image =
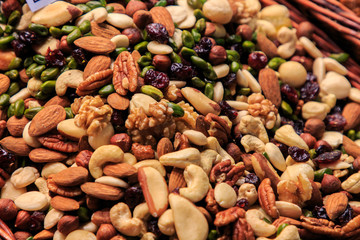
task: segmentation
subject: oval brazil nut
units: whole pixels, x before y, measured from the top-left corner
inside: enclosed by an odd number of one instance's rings
[[[62,106],[58,105],[53,105],[46,107],[36,114],[31,123],[28,130],[29,135],[33,137],[36,137],[46,133],[57,127],[58,123],[66,119],[66,112],[64,108]]]

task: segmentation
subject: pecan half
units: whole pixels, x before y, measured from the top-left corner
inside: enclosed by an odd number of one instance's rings
[[[271,186],[271,182],[269,178],[267,178],[263,180],[259,186],[258,190],[258,194],[259,202],[261,206],[265,211],[267,214],[273,218],[277,218],[279,217],[279,213],[277,209],[275,204],[275,200],[276,200],[274,192]]]
[[[137,63],[134,59],[130,52],[126,51],[123,52],[119,54],[119,55],[114,63],[114,67],[113,84],[115,89],[117,93],[123,96],[126,95],[128,89],[131,93],[132,92],[136,91],[138,84],[139,73],[137,69]]]
[[[211,136],[215,137],[219,141],[220,145],[225,145],[223,144],[227,143],[231,133],[231,125],[224,119],[212,113],[206,114],[205,121],[209,124],[210,128],[208,130],[208,134]]]
[[[334,223],[325,219],[318,219],[316,218],[304,217],[303,216],[299,218],[304,221],[301,224],[302,227],[308,230],[313,233],[323,235],[334,237],[340,237],[344,235],[344,233],[342,229],[338,227],[337,226],[336,228]]]
[[[280,217],[273,222],[272,225],[276,226],[277,228],[281,225],[285,223],[289,225],[294,225],[298,227],[301,226],[301,222],[292,218],[280,216]]]
[[[39,137],[38,138],[39,142],[44,146],[50,149],[62,152],[69,152],[67,153],[73,152],[77,152],[78,150],[78,143],[72,142],[66,142],[64,137],[62,135],[58,134],[48,134],[50,135],[46,135]]]
[[[352,231],[360,229],[360,215],[357,216],[347,223],[342,229],[344,232],[349,233],[347,232],[352,232]]]
[[[82,193],[80,187],[63,187],[56,184],[52,178],[52,176],[49,176],[48,180],[47,178],[47,184],[48,188],[50,191],[65,197],[73,197],[80,196]]]
[[[245,211],[243,208],[237,207],[232,207],[230,208],[225,210],[217,213],[214,221],[214,225],[218,227],[221,227],[229,224],[235,221],[239,218],[244,218],[245,216]]]
[[[231,165],[231,160],[225,160],[215,165],[212,169],[210,173],[210,181],[213,182],[224,182],[232,186],[236,183],[239,178],[243,175],[245,167],[243,164],[235,165]]]
[[[251,227],[247,222],[245,218],[239,218],[234,225],[233,229],[232,240],[255,240],[255,237],[254,232]]]
[[[78,167],[79,166],[84,167],[84,168],[88,168],[88,166],[91,156],[93,152],[88,150],[83,150],[79,152],[76,156],[75,161]]]
[[[80,83],[76,91],[76,94],[80,96],[90,95],[91,94],[98,89],[107,84],[110,83],[111,79],[113,75],[113,70],[109,69],[108,69],[97,72],[93,74]]]
[[[206,204],[206,208],[210,213],[215,214],[219,212],[219,207],[215,199],[214,194],[214,189],[210,189],[207,194],[207,195],[205,199]]]

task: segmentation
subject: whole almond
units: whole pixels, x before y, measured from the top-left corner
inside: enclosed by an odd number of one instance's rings
[[[9,136],[0,140],[0,145],[5,149],[17,155],[22,156],[28,156],[31,150],[31,147],[27,145],[23,138],[17,138],[10,136]]]
[[[105,175],[110,176],[122,178],[131,176],[137,173],[137,169],[133,166],[127,163],[116,163],[118,164],[114,164],[106,165],[103,170]]]
[[[42,135],[52,130],[57,127],[57,124],[66,119],[66,114],[65,110],[62,106],[58,105],[52,105],[46,107],[37,113],[33,119],[32,120],[28,131],[30,136],[35,137]]]
[[[8,130],[11,135],[15,137],[21,137],[25,126],[29,121],[24,115],[22,118],[18,118],[14,116],[10,117],[12,118],[9,118],[6,124]]]
[[[93,36],[89,36],[85,37],[82,37],[74,41],[75,45],[88,51],[97,54],[108,54],[115,50],[116,46],[115,43],[111,42],[109,39],[101,37]]]
[[[164,137],[158,142],[157,149],[157,155],[159,159],[162,155],[163,155],[174,151],[172,142],[171,142],[169,138]]]
[[[334,220],[344,212],[347,207],[348,202],[348,198],[345,193],[341,192],[340,192],[329,195],[328,197],[327,197],[324,205],[326,210],[327,215],[328,215],[331,220]]]
[[[88,171],[86,168],[82,167],[70,167],[59,172],[54,175],[53,174],[53,179],[56,184],[62,186],[68,187],[75,186],[79,185],[87,181],[88,177]]]
[[[356,126],[360,124],[360,104],[353,102],[346,104],[343,110],[342,115],[346,120],[346,124],[344,128],[345,131],[351,129],[355,128]]]
[[[115,36],[121,34],[121,33],[119,30],[112,26],[108,24],[104,23],[97,23],[94,21],[92,21],[91,24],[91,33],[95,36],[101,37],[105,38],[110,39]]]
[[[62,153],[55,151],[43,148],[35,148],[37,149],[33,149],[29,154],[29,158],[34,162],[40,163],[49,162],[57,162],[65,160],[68,156]]]
[[[274,70],[273,70],[269,68],[265,68],[267,69],[262,69],[259,74],[259,82],[262,90],[263,90],[265,97],[271,101],[278,109],[281,103],[281,95],[279,81],[278,83],[278,78]]]
[[[45,107],[53,105],[59,105],[63,107],[69,107],[71,103],[69,99],[65,96],[57,96],[59,95],[55,96],[48,101],[46,103],[44,106]]]
[[[181,188],[186,186],[186,182],[184,177],[183,175],[184,169],[182,169],[174,167],[170,175],[169,180],[168,187],[170,192],[174,191],[177,188]]]
[[[356,158],[360,156],[360,146],[358,145],[353,141],[349,138],[344,135],[343,138],[343,146],[347,154],[348,154]]]
[[[171,16],[169,12],[166,8],[162,7],[153,7],[150,11],[151,15],[152,13],[153,22],[155,23],[159,23],[163,24],[168,32],[170,37],[174,36],[175,26]]]
[[[121,96],[117,93],[112,93],[107,97],[107,101],[110,106],[115,109],[120,110],[126,110],[129,106],[130,102],[128,98],[123,96]]]
[[[8,89],[10,85],[10,81],[9,77],[5,76],[7,75],[1,74],[0,75],[0,94],[1,94],[5,93]]]
[[[104,70],[109,69],[111,64],[111,58],[107,56],[101,55],[96,56],[92,57],[85,67],[84,72],[83,78],[86,79],[90,76],[97,72]]]
[[[110,200],[115,201],[120,199],[124,194],[124,193],[121,189],[111,186],[99,183],[93,182],[88,182],[81,185],[81,190],[92,197],[93,197],[104,200]]]
[[[62,211],[73,211],[78,210],[80,206],[78,202],[76,200],[69,198],[61,196],[56,196],[52,198],[50,202],[51,206],[56,209]]]
[[[54,235],[55,229],[47,230],[49,229],[45,229],[36,234],[33,238],[35,240],[39,240],[52,239]]]
[[[276,57],[278,55],[277,52],[277,48],[275,44],[263,34],[262,33],[258,33],[257,36],[257,43],[260,50],[262,51],[270,58]]]

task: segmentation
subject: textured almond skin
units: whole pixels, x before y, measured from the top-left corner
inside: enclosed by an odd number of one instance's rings
[[[9,77],[5,76],[7,75],[1,74],[0,75],[0,94],[1,94],[5,93],[8,89],[10,85],[10,81]]]
[[[355,128],[356,126],[360,124],[360,104],[353,102],[346,104],[343,110],[342,115],[346,120],[346,124],[344,128],[345,131],[351,129]]]
[[[7,150],[17,155],[22,156],[28,156],[31,150],[31,147],[27,145],[23,138],[17,138],[10,136],[9,136],[0,140],[0,145]]]
[[[171,142],[169,138],[165,138],[165,137],[158,142],[157,149],[157,154],[159,159],[162,155],[163,155],[174,151],[172,142]]]
[[[274,70],[273,70],[269,68],[265,68],[267,69],[262,69],[259,74],[259,82],[262,89],[266,98],[270,100],[278,109],[281,103],[281,97],[280,86],[278,80],[278,78]]]
[[[356,158],[360,156],[360,146],[359,146],[353,141],[349,138],[344,135],[343,138],[343,145],[346,152],[348,154]]]
[[[58,210],[63,211],[71,211],[78,210],[80,206],[78,202],[76,200],[69,198],[60,196],[56,196],[52,198],[50,202],[52,207]]]
[[[61,186],[69,187],[79,185],[87,181],[88,175],[88,170],[83,167],[72,167],[61,171],[54,175],[53,174],[53,179],[55,183]]]
[[[128,98],[121,96],[117,93],[112,93],[107,97],[107,101],[110,106],[115,109],[120,110],[126,110],[129,106],[130,102]]]
[[[325,208],[328,215],[331,220],[334,220],[344,212],[347,207],[348,201],[348,199],[345,193],[341,192],[337,192],[339,193],[330,194],[332,195],[328,196],[325,202]]]
[[[166,8],[162,7],[153,7],[150,11],[151,14],[153,19],[153,22],[163,24],[168,32],[170,37],[171,37],[174,35],[175,27],[171,16],[169,12]]]
[[[46,107],[36,114],[34,118],[33,118],[29,127],[29,135],[33,137],[36,137],[44,134],[48,132],[57,127],[57,124],[66,119],[66,114],[65,110],[62,106],[58,105],[53,105]]]
[[[81,190],[87,194],[87,195],[104,200],[114,200],[112,201],[119,200],[124,194],[124,193],[121,189],[111,186],[99,183],[92,182],[88,182],[81,185]]]
[[[102,23],[99,24],[93,21],[91,23],[91,32],[94,36],[103,37],[109,39],[110,39],[115,36],[120,34],[120,31],[117,29],[108,24]]]
[[[169,180],[169,192],[171,192],[177,188],[181,188],[186,186],[186,182],[184,177],[183,174],[184,170],[179,168],[176,168],[174,167],[170,175]]]
[[[86,66],[84,70],[84,73],[83,78],[86,79],[93,74],[100,71],[105,70],[110,68],[111,60],[111,58],[107,56],[101,55],[96,56],[92,57]]]
[[[33,149],[29,154],[29,158],[34,162],[40,163],[49,162],[56,162],[65,160],[68,156],[62,153],[43,148],[35,148],[37,149]]]
[[[23,130],[25,126],[29,121],[24,115],[22,118],[18,118],[14,116],[10,117],[12,118],[9,118],[6,125],[9,132],[12,136],[16,137],[20,137],[22,136]]]
[[[111,42],[109,39],[101,37],[93,36],[88,36],[86,37],[82,37],[74,41],[75,45],[84,49],[90,52],[98,54],[108,54],[115,50],[116,46],[115,43]]]
[[[104,174],[108,176],[119,177],[119,178],[132,176],[133,175],[137,173],[137,169],[131,165],[127,163],[117,163],[119,164],[114,164],[106,165],[103,170]]]

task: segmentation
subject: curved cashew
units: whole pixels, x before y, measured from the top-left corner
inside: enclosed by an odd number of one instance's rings
[[[96,149],[92,155],[89,162],[89,170],[91,174],[95,179],[100,177],[103,175],[102,166],[107,162],[113,162],[115,163],[122,162],[124,157],[124,154],[121,148],[117,146],[113,145],[105,145]]]
[[[281,171],[285,171],[287,166],[283,155],[280,150],[275,144],[271,143],[266,143],[265,148],[265,152],[268,154],[270,162],[272,163],[274,167]]]
[[[234,159],[221,147],[218,141],[215,137],[208,137],[207,140],[208,142],[206,146],[209,149],[215,150],[222,158],[222,161],[229,159],[230,159],[232,164],[234,165],[235,163]]]
[[[289,146],[296,146],[300,148],[304,149],[308,151],[309,149],[308,145],[305,142],[298,134],[297,135],[294,129],[291,125],[285,125],[276,130],[274,138],[276,140]]]
[[[191,164],[200,165],[200,159],[201,159],[199,150],[195,148],[187,148],[182,150],[162,155],[159,160],[161,164],[165,165],[166,166],[171,166],[180,168],[184,168],[183,169],[187,166]]]
[[[277,50],[278,55],[283,58],[286,59],[290,58],[295,52],[296,50],[296,42],[288,42],[279,46]]]
[[[265,237],[271,236],[273,234],[277,231],[276,227],[273,225],[267,223],[263,220],[266,216],[259,210],[255,209],[251,209],[246,212],[245,216],[246,220],[250,225],[252,229],[253,229],[256,236]]]
[[[133,211],[133,216],[134,218],[138,218],[142,220],[148,220],[151,216],[148,206],[146,202],[145,202],[136,206]]]
[[[249,134],[255,136],[265,143],[268,143],[269,141],[268,135],[266,130],[260,119],[254,117],[250,115],[245,115],[247,116],[242,117],[239,125],[238,128],[242,134]]]
[[[110,210],[110,216],[111,222],[116,229],[121,233],[128,236],[138,236],[142,234],[146,233],[146,228],[144,223],[141,219],[137,218],[132,218],[130,210],[127,204],[120,202],[112,207]]]
[[[250,135],[246,135],[241,139],[241,143],[245,149],[246,152],[254,151],[259,153],[263,153],[265,150],[265,144],[258,138],[254,136]]]
[[[222,157],[215,151],[211,149],[208,149],[201,152],[201,166],[207,175],[209,175],[213,165],[215,162],[215,164],[221,161],[222,161]]]
[[[55,89],[58,96],[64,96],[68,87],[73,88],[77,88],[82,81],[84,81],[83,76],[83,72],[79,70],[68,70],[63,73],[57,78],[56,83]]]
[[[164,178],[166,174],[166,171],[163,165],[157,160],[144,160],[132,165],[137,169],[139,169],[141,167],[152,167],[158,171]]]
[[[238,198],[236,199],[240,200],[241,198],[245,198],[248,200],[249,204],[249,206],[253,205],[257,200],[258,196],[256,189],[256,188],[253,184],[247,183],[245,183],[241,185],[238,192]]]
[[[297,38],[296,33],[296,29],[288,29],[290,28],[283,26],[285,27],[280,28],[278,32],[277,33],[277,38],[280,43],[282,43],[283,44],[278,47],[277,52],[281,58],[287,59],[289,58],[295,53],[296,49],[296,44]]]
[[[207,175],[202,168],[196,165],[192,164],[188,166],[187,166],[184,171],[184,177],[187,184],[187,188],[180,188],[179,192],[181,196],[182,196],[188,199],[193,202],[197,202],[204,198],[206,195],[209,189],[209,179]]]
[[[175,234],[175,227],[174,222],[173,211],[170,209],[168,209],[161,215],[158,221],[158,226],[160,231],[164,234],[168,236],[171,236]]]
[[[256,30],[257,32],[261,32],[265,34],[266,36],[272,40],[276,39],[276,29],[274,25],[270,22],[266,20],[257,20],[256,23]]]
[[[293,225],[289,225],[291,226],[286,226],[276,238],[271,240],[300,240],[300,238],[297,227]],[[258,240],[270,240],[269,238],[261,237],[259,238],[256,239]]]

